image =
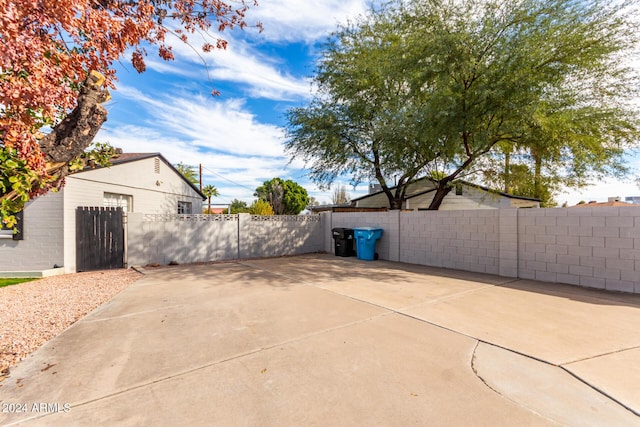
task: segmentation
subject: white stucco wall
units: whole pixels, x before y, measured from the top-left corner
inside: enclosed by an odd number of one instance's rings
[[[50,269],[56,264],[61,267],[64,263],[63,240],[63,193],[52,193],[36,198],[27,204],[24,214],[24,240],[0,239],[0,271],[34,271]]]
[[[163,162],[159,160],[159,170],[156,169],[156,158],[149,158],[116,165],[111,167],[91,170],[75,174],[67,177],[64,192],[64,248],[65,270],[69,272],[76,272],[76,226],[75,222],[76,208],[82,206],[103,206],[104,192],[128,195],[132,196],[133,212],[140,213],[159,214],[164,213],[177,214],[178,201],[192,202],[193,213],[200,213],[202,209],[202,199],[176,172]]]

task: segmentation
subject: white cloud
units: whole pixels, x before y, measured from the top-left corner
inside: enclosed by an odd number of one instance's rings
[[[245,155],[249,153],[256,156],[284,157],[283,148],[283,129],[274,125],[260,123],[254,115],[244,110],[244,101],[239,99],[221,100],[209,96],[185,94],[181,95],[165,95],[160,98],[152,98],[131,87],[121,86],[118,91],[119,95],[137,104],[148,113],[147,126],[156,130],[164,136],[177,135],[188,142],[192,148],[210,149],[225,153],[231,153]]]
[[[288,69],[285,60],[266,55],[259,50],[265,43],[274,42],[281,43],[300,42],[312,44],[325,38],[341,24],[364,13],[369,2],[362,0],[273,0],[260,3],[258,8],[252,8],[248,15],[248,22],[261,21],[266,29],[258,35],[256,30],[251,28],[228,31],[218,34],[214,31],[209,34],[190,34],[188,45],[177,40],[172,44],[176,60],[171,62],[163,61],[151,54],[145,59],[149,68],[161,73],[197,79],[211,78],[213,82],[222,81],[237,83],[250,97],[278,100],[292,100],[308,98],[311,93],[310,81],[305,77],[294,76]],[[203,53],[200,48],[204,41],[213,42],[218,35],[228,41],[227,50],[215,50],[210,53]]]
[[[296,41],[303,40],[307,43],[311,43],[330,34],[340,24],[346,23],[347,19],[356,17],[363,14],[367,9],[369,2],[361,0],[266,0],[260,3],[259,7],[251,10],[249,15],[251,19],[257,19],[263,23],[264,29],[262,36],[270,41]]]
[[[213,82],[222,81],[235,83],[251,97],[278,100],[292,100],[309,97],[310,93],[310,81],[305,77],[293,76],[287,69],[286,60],[268,56],[259,50],[259,45],[237,37],[231,33],[223,35],[228,42],[227,48],[223,50],[215,50],[209,53],[203,53],[200,49],[202,40],[195,36],[190,37],[188,44],[177,41],[172,45],[176,60],[172,61],[164,61],[158,58],[150,56],[146,58],[148,68],[161,73],[203,80],[210,78]]]
[[[131,104],[141,117],[148,117],[141,120],[126,116],[127,124],[109,120],[103,127],[96,139],[122,149],[126,152],[159,152],[173,164],[180,162],[190,165],[203,165],[203,182],[216,185],[221,194],[216,203],[227,202],[235,198],[249,202],[253,201],[253,191],[266,180],[277,176],[287,179],[293,179],[304,186],[309,183],[292,178],[303,175],[296,164],[290,164],[283,147],[283,129],[277,126],[259,122],[255,116],[246,110],[244,101],[237,99],[225,101],[205,96],[185,94],[164,94],[158,97],[145,94],[135,88],[122,85],[114,95],[119,104],[125,102]]]

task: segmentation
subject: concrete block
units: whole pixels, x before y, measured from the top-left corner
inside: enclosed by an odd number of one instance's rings
[[[601,258],[590,256],[584,256],[580,257],[580,265],[584,266],[600,268],[605,268],[606,260],[605,258]]]
[[[607,279],[605,282],[605,287],[607,290],[634,293],[636,284],[630,281],[616,280],[611,280]]]
[[[595,208],[589,208],[585,207],[583,208],[575,208],[568,210],[568,216],[569,218],[574,217],[591,217]],[[597,208],[600,209],[602,208]]]
[[[546,234],[550,235],[559,236],[565,236],[569,235],[568,228],[568,226],[547,226],[545,230]]]
[[[604,248],[593,248],[593,253],[591,254],[595,257],[610,258],[619,258],[620,256],[620,249],[618,248],[610,248],[606,247]]]
[[[557,281],[557,277],[556,273],[552,272],[550,272],[536,271],[535,277],[535,281],[536,280],[555,283]]]
[[[518,241],[521,243],[535,243],[535,235],[533,234],[527,234],[523,232],[519,232],[518,235]]]
[[[633,271],[635,267],[634,260],[630,260],[614,258],[607,258],[606,261],[606,268],[611,269],[626,270]]]
[[[609,216],[605,218],[605,227],[615,227],[619,228],[624,227],[634,227],[634,218],[632,217]]]
[[[579,220],[578,220],[574,217],[557,217],[556,220],[556,225],[559,226],[576,226],[579,224]]]
[[[573,285],[580,285],[580,276],[568,274],[557,274],[556,277],[557,282],[560,283],[568,284]]]
[[[559,245],[566,245],[569,247],[574,246],[578,246],[579,244],[579,238],[578,236],[566,235],[568,236],[562,235],[558,235],[556,239],[556,243]]]
[[[533,226],[528,226],[524,229],[526,234],[530,234],[537,235],[546,233],[545,226],[535,225]]]
[[[621,259],[625,259],[640,260],[640,249],[621,249],[619,258]]]
[[[595,237],[581,236],[580,239],[580,246],[587,247],[605,247],[605,238],[603,237]]]
[[[602,278],[598,278],[582,276],[580,278],[580,286],[591,287],[593,288],[604,289],[606,288],[606,283],[605,279]]]
[[[500,271],[499,267],[495,265],[486,265],[485,268],[485,273],[489,274],[500,275]],[[517,276],[510,275],[506,277],[515,277]]]
[[[620,207],[598,207],[600,208],[595,208],[593,215],[596,216],[606,217],[610,217],[619,216],[620,211]]]
[[[545,234],[535,235],[535,241],[536,243],[549,244],[556,244],[556,236],[554,235]]]
[[[520,268],[518,272],[518,277],[522,279],[528,279],[535,280],[535,271],[523,268]]]
[[[640,283],[640,270],[621,270],[621,280],[636,282]]]
[[[547,208],[549,209],[544,209],[545,216],[560,217],[564,217],[568,216],[568,208]]]
[[[580,276],[589,277],[593,277],[593,267],[584,266],[570,265],[569,266],[569,274]]]
[[[568,246],[568,255],[587,256],[592,256],[592,247],[586,246]]]
[[[535,255],[535,260],[538,261],[548,263],[556,263],[557,261],[557,255],[552,253],[541,252],[537,252]]]
[[[599,278],[603,278],[609,280],[620,280],[621,278],[620,270],[616,269],[598,268],[594,268],[594,277]]]
[[[601,216],[584,216],[579,218],[579,223],[580,227],[604,227],[605,225],[605,217]]]
[[[575,226],[569,226],[568,229],[568,234],[571,236],[577,236],[581,237],[586,236],[593,236],[593,227],[587,227],[577,226],[573,225]]]
[[[624,238],[607,237],[605,240],[605,247],[609,248],[630,249],[634,249],[634,239],[628,238]]]
[[[570,273],[569,272],[569,265],[565,264],[553,263],[548,263],[547,266],[547,271],[555,273],[566,274]]]
[[[624,238],[640,238],[640,226],[636,226],[634,227],[623,227],[619,228],[619,237]]]
[[[471,216],[470,219],[469,223],[473,225],[481,225],[485,224],[487,219],[485,217]]]
[[[527,261],[526,266],[527,269],[535,271],[546,271],[546,264],[545,262],[533,261]]]
[[[557,221],[555,217],[549,216],[545,216],[541,217],[536,217],[535,220],[535,225],[548,226],[555,226],[557,225]]]
[[[535,225],[536,221],[536,217],[534,217],[522,216],[518,218],[518,225],[521,226],[531,226]]]
[[[620,229],[616,227],[594,227],[593,230],[593,236],[596,237],[620,237]]]
[[[478,248],[479,246],[479,240],[466,240],[464,243],[464,247],[473,248]]]
[[[497,231],[497,229],[495,225],[491,224],[487,224],[483,225],[479,225],[477,228],[477,231],[483,233],[496,233]]]
[[[557,262],[562,264],[571,265],[580,265],[580,257],[576,255],[557,255]]]
[[[528,243],[526,244],[525,245],[525,252],[529,253],[544,252],[545,252],[547,246],[541,243]]]
[[[565,245],[546,245],[546,252],[551,253],[558,255],[558,254],[563,255],[568,254],[568,247]]]

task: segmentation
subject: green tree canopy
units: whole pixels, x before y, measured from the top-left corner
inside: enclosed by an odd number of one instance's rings
[[[274,215],[274,211],[272,205],[268,201],[261,199],[256,199],[249,207],[249,213],[253,215]]]
[[[624,173],[623,151],[638,142],[638,114],[632,103],[638,92],[637,76],[622,59],[637,46],[636,11],[632,2],[604,4],[596,0],[519,0],[508,2],[497,0],[410,0],[372,11],[358,21],[340,29],[325,47],[315,80],[320,90],[308,106],[289,110],[286,148],[291,156],[306,160],[312,180],[326,186],[342,175],[350,175],[355,182],[376,178],[388,198],[392,209],[400,208],[406,185],[417,175],[440,176],[430,209],[437,209],[457,178],[481,180],[506,164],[507,153],[517,154],[520,163],[529,165],[534,175],[534,196],[540,197],[547,184],[579,185],[596,176]],[[386,182],[395,176],[399,185],[392,191]]]
[[[179,163],[174,165],[174,166],[188,181],[194,185],[199,185],[199,177],[194,166],[187,165],[180,162]]]
[[[249,208],[246,202],[238,200],[239,199],[235,199],[231,202],[229,210],[231,214],[248,213],[249,213]]]
[[[274,178],[266,181],[262,185],[257,188],[254,195],[260,199],[268,202],[273,208],[275,215],[297,215],[309,205],[309,197],[307,191],[298,184],[291,180],[284,180],[280,178]]]

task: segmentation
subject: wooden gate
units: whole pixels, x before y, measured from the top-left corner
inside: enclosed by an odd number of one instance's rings
[[[124,268],[124,239],[123,208],[83,207],[78,207],[76,211],[76,271],[85,271],[120,268]]]

